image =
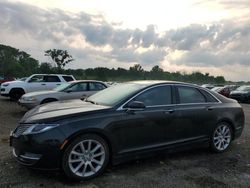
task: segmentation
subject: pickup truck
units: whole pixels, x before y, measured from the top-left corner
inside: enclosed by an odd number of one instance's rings
[[[0,91],[2,96],[10,97],[13,100],[18,100],[23,94],[36,91],[45,90],[51,90],[58,86],[62,83],[73,81],[76,79],[71,75],[53,74],[34,74],[24,80],[19,80],[7,82],[4,82],[1,86],[1,87]]]

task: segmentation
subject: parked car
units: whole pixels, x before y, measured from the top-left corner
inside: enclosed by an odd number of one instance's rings
[[[45,90],[49,90],[53,89],[59,85],[63,84],[61,83],[72,81],[76,79],[71,75],[66,75],[46,74],[34,74],[29,77],[23,81],[24,80],[19,80],[7,82],[1,85],[1,95],[4,96],[9,97],[13,100],[18,100],[23,94],[36,91]]]
[[[0,87],[2,83],[15,80],[15,78],[11,77],[4,77],[0,76]]]
[[[39,106],[26,113],[15,130],[11,133],[10,144],[13,149],[13,155],[20,164],[33,168],[54,169],[61,168],[68,177],[78,180],[86,180],[97,176],[103,172],[109,163],[116,164],[141,157],[148,157],[162,151],[171,151],[204,146],[209,146],[215,152],[219,153],[228,150],[232,141],[241,135],[244,125],[244,114],[241,106],[238,102],[201,87],[185,83],[165,81],[136,81],[116,85],[101,91],[89,97],[83,101],[79,100],[56,102]]]
[[[214,88],[215,86],[211,84],[203,84],[201,87],[205,88],[210,89]]]
[[[222,87],[215,87],[211,89],[211,90],[216,92],[226,97],[229,97],[230,93],[230,88],[226,86]]]
[[[250,85],[244,85],[246,86],[242,86],[238,88],[230,93],[230,98],[234,99],[240,102],[250,102]]]
[[[231,92],[235,90],[239,87],[241,86],[238,85],[226,85],[226,87],[228,87],[230,91]]]
[[[30,109],[38,105],[56,101],[75,99],[83,99],[97,92],[98,91],[105,89],[108,87],[104,82],[92,80],[83,80],[81,81],[73,81],[68,83],[64,83],[61,85],[50,91],[41,91],[33,92],[25,94],[20,98],[18,103],[22,106],[26,107],[26,108]]]
[[[210,90],[216,92],[218,91],[222,88],[224,87],[215,87]]]

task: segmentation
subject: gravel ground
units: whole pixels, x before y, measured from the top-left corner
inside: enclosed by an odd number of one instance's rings
[[[234,141],[231,148],[228,152],[221,154],[214,154],[205,149],[201,149],[182,152],[165,155],[164,154],[153,158],[122,164],[114,167],[110,166],[106,172],[101,176],[95,179],[86,182],[74,183],[69,181],[59,172],[37,171],[28,169],[18,164],[12,157],[8,137],[9,133],[17,124],[19,120],[26,111],[15,103],[10,101],[6,98],[0,97],[0,183],[0,187],[63,187],[85,187],[89,188],[104,187],[157,187],[182,187],[180,188],[190,187],[194,188],[199,187],[250,187],[250,105],[242,104],[245,112],[246,120],[245,128],[240,139]]]

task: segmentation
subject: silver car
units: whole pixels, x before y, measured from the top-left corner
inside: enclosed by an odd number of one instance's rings
[[[50,91],[41,91],[28,93],[22,96],[18,102],[20,105],[30,109],[38,105],[56,101],[75,99],[83,99],[95,93],[108,87],[108,85],[103,82],[99,81],[91,80],[80,80],[78,81],[74,81],[67,83],[65,83]]]

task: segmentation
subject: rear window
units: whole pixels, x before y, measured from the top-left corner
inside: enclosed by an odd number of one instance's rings
[[[57,77],[59,76],[44,76],[45,83],[46,82],[61,82],[59,78]]]
[[[179,86],[178,89],[180,103],[204,103],[206,102],[206,98],[203,95],[198,89],[189,87],[181,86]]]
[[[97,91],[105,89],[106,87],[104,84],[96,82],[89,82],[89,90],[92,91]]]
[[[207,102],[218,102],[218,100],[214,98],[211,94],[201,89],[200,92],[201,90],[202,94],[206,96]]]
[[[75,80],[71,77],[73,76],[62,76],[65,81],[68,82],[73,81]]]

